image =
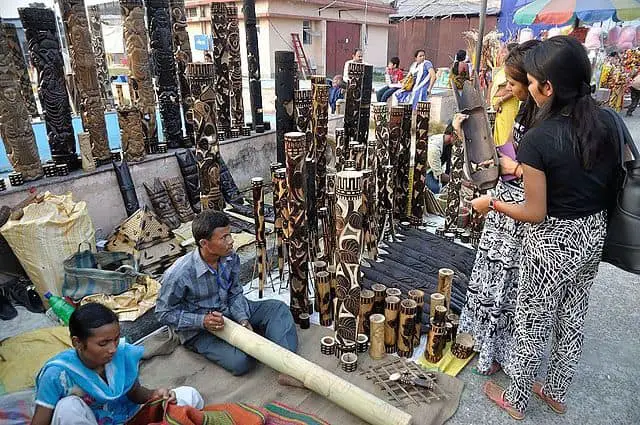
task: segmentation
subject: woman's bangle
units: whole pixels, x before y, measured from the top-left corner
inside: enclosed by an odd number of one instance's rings
[[[514,171],[514,175],[519,178],[520,176],[521,178],[523,173],[519,175],[518,174],[518,169],[522,170],[522,164],[520,163],[519,162]]]

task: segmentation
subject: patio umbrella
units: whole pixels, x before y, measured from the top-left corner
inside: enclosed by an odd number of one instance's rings
[[[536,0],[517,10],[514,16],[514,23],[521,25],[528,25],[539,23],[553,25],[566,25],[576,19],[589,23],[597,22],[612,19],[616,21],[629,21],[640,18],[640,0]]]

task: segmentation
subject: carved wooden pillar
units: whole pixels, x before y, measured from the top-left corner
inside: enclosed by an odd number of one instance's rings
[[[371,102],[372,87],[373,69],[373,65],[365,65],[362,81],[361,98],[359,116],[358,133],[357,140],[360,144],[367,145],[369,132],[369,126]]]
[[[152,79],[149,60],[148,39],[144,19],[144,11],[142,0],[119,0],[123,22],[123,36],[129,63],[129,86],[132,104],[140,110],[147,152],[152,153],[156,152],[158,143],[155,94]]]
[[[335,133],[336,148],[335,155],[335,168],[337,172],[342,171],[343,165],[345,160],[348,159],[348,146],[347,139],[344,128],[336,128]]]
[[[79,132],[78,135],[78,143],[80,151],[81,160],[82,166],[83,171],[87,172],[96,170],[96,162],[93,155],[91,147],[91,143],[90,134],[86,132]]]
[[[395,237],[393,218],[394,194],[394,166],[390,165],[385,165],[380,167],[381,173],[380,179],[378,183],[378,196],[379,206],[381,214],[384,218],[379,228],[380,234],[384,231],[385,224],[389,225],[391,237]]]
[[[15,65],[13,55],[17,54],[22,55],[21,51],[10,53],[7,34],[3,29],[0,33],[0,51],[5,53],[0,54],[0,136],[2,137],[6,153],[14,171],[21,173],[24,180],[33,180],[43,176],[43,171],[30,119],[30,115],[25,98],[21,92],[21,78],[22,72]]]
[[[230,94],[232,126],[235,128],[242,128],[244,125],[244,109],[242,93],[242,77],[239,30],[238,21],[238,10],[234,3],[227,3],[227,17],[228,21],[227,32],[228,36],[227,41],[227,46],[229,58]]]
[[[263,177],[256,177],[251,179],[253,200],[253,209],[255,225],[256,239],[256,244],[257,256],[256,261],[258,266],[259,298],[263,298],[264,287],[266,283],[266,273],[268,273],[266,254],[265,222],[264,217],[264,205],[263,182]]]
[[[286,154],[287,184],[288,194],[288,238],[290,269],[290,291],[291,297],[290,308],[295,321],[299,324],[299,315],[309,311],[307,266],[308,260],[308,239],[307,224],[305,219],[306,205],[306,199],[303,187],[305,178],[304,168],[306,152],[306,134],[299,132],[291,132],[284,135]]]
[[[462,140],[456,137],[453,144],[452,151],[451,178],[448,185],[447,198],[447,203],[445,213],[445,229],[448,230],[456,226],[458,219],[460,203],[460,193],[462,184],[464,163],[463,148],[463,144]]]
[[[216,66],[212,63],[189,63],[187,73],[194,102],[189,114],[193,118],[196,147],[196,158],[201,186],[200,191],[201,209],[209,209],[222,210],[224,206],[224,200],[220,187],[220,160],[219,145],[217,139],[217,131],[215,110],[216,106],[216,98],[214,74]]]
[[[211,29],[213,41],[213,62],[215,66],[216,117],[219,131],[229,132],[231,127],[230,112],[230,89],[231,91],[229,76],[229,56],[227,40],[228,36],[228,22],[227,9],[224,3],[211,3]]]
[[[143,160],[146,156],[143,130],[140,118],[140,112],[136,107],[130,106],[119,106],[117,109],[118,121],[120,129],[122,149],[125,161],[132,162]]]
[[[337,278],[337,299],[335,315],[336,325],[336,339],[341,344],[355,341],[357,336],[357,319],[359,314],[360,292],[360,255],[363,238],[362,219],[362,173],[357,171],[342,171],[337,174],[336,183],[336,194],[337,198],[336,213],[337,255],[338,259],[336,272]]]
[[[397,107],[402,109],[401,124],[401,136],[397,142],[394,139],[394,144],[397,143],[396,147],[397,158],[396,177],[395,210],[399,217],[405,217],[407,213],[407,207],[409,199],[410,185],[410,169],[411,147],[411,127],[412,105],[405,102]]]
[[[84,0],[60,0],[60,6],[69,48],[70,61],[74,74],[75,84],[79,93],[80,101],[80,113],[84,128],[90,135],[93,156],[100,161],[109,160],[111,153],[107,136],[104,107],[101,96],[95,60],[90,38],[88,37],[89,29]]]
[[[39,113],[33,91],[30,78],[26,64],[25,57],[22,50],[15,25],[8,23],[1,23],[2,29],[6,38],[6,49],[2,49],[12,59],[14,68],[20,80],[20,90],[28,112],[33,117],[38,117]]]
[[[115,108],[114,98],[111,87],[111,79],[109,73],[105,52],[104,41],[102,32],[100,11],[97,5],[88,6],[88,19],[91,36],[91,41],[97,74],[98,81],[101,97],[106,108],[111,109]]]
[[[388,115],[388,108],[385,102],[373,103],[372,110],[374,116],[376,143],[375,151],[376,161],[376,171],[378,186],[383,185],[383,172],[382,167],[389,164],[389,138]],[[378,203],[381,202],[379,197],[377,197]],[[377,204],[376,208],[380,208]]]
[[[38,73],[39,98],[43,111],[52,158],[56,164],[67,164],[70,171],[79,168],[80,164],[76,153],[74,131],[72,126],[71,109],[66,88],[63,64],[55,15],[52,10],[41,8],[22,8],[18,10],[24,29],[32,61]]]
[[[255,128],[259,125],[263,125],[263,115],[262,98],[260,77],[260,64],[256,21],[255,0],[244,0],[243,11],[245,25],[249,82],[249,89],[252,118],[252,122]]]
[[[414,166],[413,181],[413,197],[412,202],[411,215],[421,220],[424,214],[425,201],[424,196],[426,189],[426,171],[428,167],[428,138],[430,111],[430,102],[421,102],[417,103],[416,114],[416,142]]]
[[[276,145],[277,161],[285,163],[285,150],[284,135],[289,132],[293,132],[295,128],[294,109],[294,80],[296,75],[297,69],[294,58],[294,53],[290,51],[275,51],[275,93],[276,97],[275,101],[276,113]]]
[[[194,142],[194,134],[193,123],[187,114],[193,102],[186,73],[187,66],[192,60],[192,56],[188,31],[187,30],[188,25],[187,22],[184,0],[169,0],[173,39],[173,52],[176,65],[176,74],[179,85],[186,136],[183,140],[183,145],[187,147],[193,146]]]
[[[376,208],[374,201],[374,196],[376,185],[376,177],[371,170],[365,169],[363,172],[363,208],[365,212],[365,216],[363,220],[363,224],[365,232],[364,241],[370,258],[376,259],[378,254],[377,245],[377,240],[378,230]]]
[[[328,86],[325,79],[324,84],[317,84],[313,91],[313,111],[312,115],[313,125],[316,166],[316,204],[318,209],[326,206],[326,182],[327,162],[326,157],[328,124]]]
[[[147,22],[149,26],[150,52],[152,59],[152,72],[156,79],[156,85],[161,117],[163,125],[164,141],[169,148],[178,148],[182,143],[182,126],[181,121],[178,88],[178,82],[176,76],[176,66],[173,51],[173,38],[172,34],[168,0],[145,0],[147,12]]]
[[[294,90],[294,98],[295,124],[298,132],[304,133],[306,138],[306,151],[312,158],[314,150],[313,143],[314,139],[311,127],[312,107],[312,94],[311,90]]]
[[[350,141],[358,141],[358,133],[360,109],[362,94],[362,85],[365,69],[365,65],[362,63],[350,63],[348,69],[348,74],[349,80],[346,92],[345,101],[345,110],[344,121],[345,137]]]
[[[276,241],[277,259],[279,275],[281,282],[284,275],[284,261],[285,257],[284,244],[284,228],[288,225],[284,220],[284,210],[287,206],[286,173],[286,168],[283,168],[281,163],[272,163],[271,165],[273,189],[272,189],[275,214],[274,226],[276,234]]]

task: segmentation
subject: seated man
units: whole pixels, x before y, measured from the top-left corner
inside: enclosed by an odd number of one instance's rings
[[[298,340],[293,318],[286,303],[275,300],[268,300],[257,302],[247,300],[243,294],[243,288],[239,281],[239,256],[234,252],[228,217],[221,212],[206,209],[193,220],[192,229],[198,248],[179,259],[165,272],[156,307],[156,315],[161,323],[169,325],[175,329],[185,347],[202,355],[236,375],[241,375],[249,371],[255,364],[255,359],[209,332],[223,330],[225,317],[230,318],[248,329],[256,331],[275,343],[294,352],[297,350]]]
[[[450,121],[443,134],[436,134],[429,137],[428,142],[428,165],[426,177],[426,186],[435,194],[439,194],[443,186],[449,182],[449,170],[451,161],[452,145],[454,140],[453,135],[453,127]]]

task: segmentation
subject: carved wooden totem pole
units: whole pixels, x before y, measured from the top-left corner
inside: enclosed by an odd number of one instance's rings
[[[160,108],[160,114],[163,125],[164,141],[169,148],[178,148],[182,143],[182,128],[180,111],[178,82],[176,76],[176,65],[173,50],[173,38],[171,26],[169,4],[168,0],[146,0],[147,22],[149,26],[150,52],[152,59],[152,73],[156,78],[157,95]]]
[[[238,20],[238,11],[237,6],[233,3],[227,3],[227,17],[228,21],[227,30],[227,47],[229,58],[230,99],[231,118],[233,128],[241,129],[244,125],[244,109],[242,93],[242,74],[241,65],[240,42]]]
[[[463,146],[462,140],[454,136],[454,140],[452,150],[451,178],[448,185],[446,211],[445,209],[445,229],[448,230],[456,227],[458,219],[460,203],[460,193],[462,185],[464,161]]]
[[[315,153],[316,161],[316,207],[319,209],[326,206],[326,184],[327,162],[326,157],[328,125],[328,87],[325,80],[324,84],[316,84],[313,93],[313,110],[312,115],[314,138]]]
[[[337,172],[342,171],[343,166],[344,162],[348,157],[348,144],[347,139],[344,128],[336,128],[335,131],[336,151],[335,152],[335,168]]]
[[[80,165],[76,152],[74,132],[72,125],[71,110],[64,75],[63,60],[60,47],[55,15],[52,10],[40,8],[21,8],[19,14],[24,28],[32,62],[38,73],[39,100],[43,110],[48,139],[53,159],[56,164],[67,164],[69,171],[78,169]]]
[[[300,314],[309,312],[307,262],[308,264],[308,235],[306,219],[306,198],[303,187],[305,178],[304,168],[306,152],[306,134],[299,132],[290,132],[285,135],[286,162],[288,199],[288,238],[290,270],[290,292],[291,296],[290,307],[294,320],[298,323]]]
[[[101,17],[98,5],[93,5],[88,7],[88,19],[91,36],[91,41],[97,74],[99,88],[102,99],[106,108],[113,109],[115,106],[113,93],[111,87],[111,80],[108,69],[101,23]]]
[[[373,65],[365,65],[362,81],[361,98],[359,114],[358,131],[357,141],[367,147],[369,131],[369,126],[371,103],[372,82],[373,76]]]
[[[245,25],[249,82],[249,88],[252,118],[254,128],[263,124],[263,112],[260,76],[260,65],[257,29],[256,23],[255,0],[244,0],[243,11]]]
[[[274,210],[275,208],[275,220],[274,225],[276,236],[276,247],[279,278],[282,282],[284,275],[285,254],[284,239],[284,228],[289,225],[284,221],[284,212],[287,207],[286,169],[279,163],[271,163],[273,189],[272,187]]]
[[[410,184],[410,170],[411,148],[411,128],[412,104],[405,103],[398,106],[402,108],[401,127],[401,136],[397,144],[397,154],[395,206],[395,210],[398,218],[407,217],[407,208],[409,200]]]
[[[217,139],[217,131],[215,110],[216,106],[216,98],[214,76],[215,68],[213,63],[189,63],[187,71],[192,95],[195,99],[189,114],[193,117],[196,147],[196,157],[201,185],[200,191],[201,209],[209,209],[222,210],[224,206],[224,199],[220,187],[220,160],[219,145]]]
[[[372,111],[374,116],[376,143],[375,153],[376,159],[376,170],[378,185],[382,185],[383,179],[383,171],[382,167],[389,164],[390,157],[389,154],[389,138],[388,115],[388,108],[386,103],[381,102],[373,104]],[[379,197],[377,197],[378,201],[381,202]]]
[[[275,102],[276,112],[276,144],[277,162],[285,163],[285,149],[284,136],[286,133],[293,132],[295,128],[294,107],[294,82],[297,70],[293,52],[289,51],[275,51],[275,92],[276,98]]]
[[[184,0],[169,0],[173,39],[173,51],[176,64],[176,74],[179,85],[186,133],[186,137],[183,141],[184,147],[191,147],[194,143],[194,131],[192,119],[188,114],[193,102],[186,73],[187,67],[192,60],[192,56],[189,37],[187,30],[188,27]]]
[[[88,37],[89,29],[84,0],[60,0],[60,7],[69,46],[69,53],[75,82],[80,98],[80,113],[84,128],[90,135],[93,156],[100,162],[109,161],[111,154],[107,136],[103,102],[101,96],[96,65],[90,37]]]
[[[253,210],[255,223],[256,241],[256,259],[258,270],[259,293],[257,297],[262,298],[266,281],[266,274],[268,273],[267,260],[266,240],[265,235],[264,205],[263,182],[263,177],[256,177],[251,179],[253,199]]]
[[[349,80],[346,92],[345,101],[344,128],[345,132],[346,144],[351,141],[358,141],[358,135],[359,119],[362,94],[362,90],[365,67],[364,63],[350,63],[348,69],[348,74]]]
[[[338,259],[336,272],[337,278],[337,286],[335,318],[336,339],[341,344],[355,341],[358,333],[357,320],[359,314],[360,292],[360,255],[363,238],[362,219],[362,173],[357,171],[342,171],[337,174],[336,183],[336,193],[337,199],[336,214],[337,255]]]
[[[140,118],[140,112],[137,107],[129,106],[119,106],[117,109],[118,120],[120,131],[123,155],[125,161],[132,162],[140,161],[144,159],[146,155],[143,130]]]
[[[22,56],[22,51],[11,53],[8,46],[8,38],[4,28],[0,33],[0,51],[5,53],[0,54],[0,132],[8,158],[15,172],[21,173],[24,180],[34,180],[44,175],[36,144],[27,104],[21,92],[21,71],[16,67],[13,55],[18,54]]]
[[[226,5],[223,3],[211,3],[211,23],[213,43],[213,62],[215,66],[215,78],[216,110],[217,126],[219,131],[223,131],[228,134],[231,128],[230,101],[231,83],[229,77],[228,25],[228,14]]]
[[[144,11],[142,0],[119,0],[123,22],[123,35],[130,68],[129,82],[132,104],[137,107],[140,111],[147,152],[152,153],[156,152],[158,143],[155,98],[155,94],[152,79],[149,60],[148,39],[144,19]]]
[[[426,183],[426,173],[428,165],[427,151],[428,147],[428,138],[430,111],[430,102],[421,102],[417,103],[416,114],[416,137],[413,182],[413,196],[410,215],[421,220],[424,214]]]
[[[39,114],[30,79],[25,59],[17,33],[15,25],[8,23],[1,23],[2,29],[6,38],[6,49],[2,50],[13,60],[13,64],[15,71],[19,77],[20,81],[21,96],[23,97],[28,112],[33,117],[39,116]]]

